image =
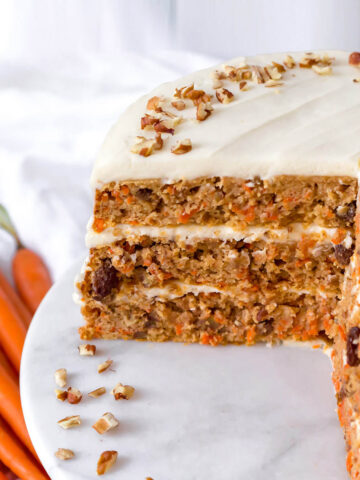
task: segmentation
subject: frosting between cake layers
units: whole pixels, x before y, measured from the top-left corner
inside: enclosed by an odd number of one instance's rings
[[[295,68],[283,73],[283,85],[276,88],[268,88],[251,82],[249,91],[240,91],[238,83],[226,80],[223,85],[234,94],[234,100],[228,104],[221,104],[216,99],[211,74],[222,65],[193,73],[176,81],[164,84],[138,100],[127,109],[109,133],[100,151],[94,167],[91,183],[94,188],[111,181],[162,178],[166,182],[184,178],[189,179],[205,176],[230,176],[246,178],[257,176],[268,178],[278,174],[299,175],[336,175],[357,176],[360,153],[360,84],[352,81],[360,76],[359,70],[348,64],[348,52],[328,51],[329,56],[335,57],[331,75],[318,75],[311,69]],[[147,100],[156,95],[171,101],[176,87],[180,88],[192,83],[213,95],[213,113],[203,122],[195,121],[195,107],[189,103],[186,109],[180,112],[172,108],[171,112],[184,118],[173,135],[163,134],[164,144],[162,149],[145,158],[130,151],[137,135],[152,137],[155,132],[146,132],[140,129],[140,120],[146,111]],[[283,63],[286,53],[245,58],[241,57],[230,61],[226,64],[236,66],[244,62],[265,66],[274,61]],[[190,138],[193,147],[191,151],[182,155],[175,155],[169,150],[178,139]],[[293,54],[297,62],[303,57],[303,53]]]
[[[293,224],[289,227],[275,229],[270,226],[249,226],[243,229],[237,229],[233,227],[222,225],[215,226],[197,225],[181,225],[173,227],[140,226],[124,225],[119,225],[115,227],[109,227],[100,233],[96,233],[91,227],[92,223],[92,219],[90,219],[86,236],[86,244],[88,248],[111,244],[116,241],[125,238],[129,239],[133,238],[135,239],[141,236],[148,236],[154,238],[162,238],[190,243],[198,239],[213,239],[242,241],[249,243],[260,240],[274,241],[278,242],[299,241],[304,234],[309,235],[316,235],[318,242],[325,241],[329,241],[336,236],[338,229],[321,227],[315,224],[307,226],[300,223]],[[351,231],[347,231],[343,243],[345,247],[349,248],[352,243]]]
[[[155,298],[158,300],[171,300],[182,297],[190,293],[196,296],[200,295],[201,293],[208,294],[217,293],[230,296],[236,296],[240,302],[242,300],[241,293],[231,288],[219,289],[211,285],[201,284],[188,284],[180,281],[176,281],[164,287],[141,288],[137,289],[135,288],[130,294],[126,293],[124,294],[120,291],[117,295],[117,300],[123,301],[132,298],[137,295],[151,299]],[[313,293],[308,290],[304,289],[285,288],[287,293],[295,293],[299,295],[315,293],[321,296],[327,297],[325,293],[315,288]]]

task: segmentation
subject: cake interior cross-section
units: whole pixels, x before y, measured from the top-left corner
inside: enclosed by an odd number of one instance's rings
[[[344,430],[347,450],[347,468],[352,479],[360,479],[360,262],[358,188],[360,149],[360,52],[323,51],[314,53],[277,54],[235,59],[223,65],[197,72],[157,88],[131,105],[108,134],[94,167],[92,182],[95,192],[94,212],[88,227],[87,242],[90,252],[77,283],[82,313],[86,322],[80,329],[81,338],[128,339],[159,341],[198,342],[205,345],[276,343],[286,340],[304,341],[317,340],[330,352],[340,422]]]

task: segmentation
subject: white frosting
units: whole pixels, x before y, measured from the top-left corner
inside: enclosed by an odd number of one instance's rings
[[[207,285],[194,285],[188,284],[181,282],[172,282],[175,283],[175,287],[177,287],[178,291],[167,288],[155,288],[141,289],[138,293],[144,294],[147,298],[170,299],[178,298],[189,293],[192,293],[196,296],[202,293],[216,293],[231,294],[232,291],[220,290],[215,287]]]
[[[264,240],[280,242],[299,241],[304,234],[311,235],[316,235],[318,242],[325,241],[330,241],[336,234],[338,230],[335,228],[326,228],[315,225],[306,226],[300,223],[296,223],[287,228],[274,229],[269,227],[249,226],[244,229],[237,229],[233,227],[227,226],[183,225],[172,227],[138,226],[134,226],[125,224],[112,227],[106,229],[100,233],[95,232],[91,227],[93,219],[90,219],[86,236],[86,244],[88,248],[91,248],[103,245],[107,245],[122,238],[135,239],[140,236],[146,236],[190,243],[200,239],[213,239],[243,241],[249,243],[260,240]],[[347,231],[343,244],[347,247],[350,247],[352,243],[351,232]]]
[[[202,293],[220,293],[224,295],[236,297],[239,302],[247,300],[247,292],[239,292],[236,288],[219,289],[213,286],[204,284],[189,284],[179,281],[173,281],[168,283],[165,287],[139,288],[135,287],[128,293],[119,292],[116,300],[123,301],[129,300],[135,296],[144,296],[150,299],[155,298],[158,300],[170,300],[181,297],[187,294],[191,293],[197,296]],[[313,292],[303,289],[288,288],[284,289],[289,293],[295,293],[300,295],[305,294],[309,295],[312,294],[319,294],[316,288]]]
[[[234,101],[224,105],[213,99],[214,112],[203,122],[195,121],[195,109],[189,100],[186,109],[178,113],[174,108],[170,111],[185,118],[175,130],[174,136],[164,135],[165,140],[163,149],[146,158],[130,152],[136,135],[153,136],[153,132],[144,133],[140,128],[140,120],[146,111],[147,100],[154,95],[162,96],[171,101],[175,88],[191,84],[213,95],[211,73],[220,66],[193,73],[179,80],[162,85],[130,106],[109,133],[101,149],[92,174],[93,188],[114,180],[161,178],[167,181],[185,178],[190,179],[203,176],[231,176],[249,178],[258,175],[265,179],[278,174],[311,175],[342,175],[357,176],[360,153],[360,84],[352,81],[360,76],[360,71],[348,64],[348,53],[339,51],[328,51],[329,56],[335,57],[331,75],[323,76],[317,74],[311,69],[296,68],[288,70],[283,76],[284,85],[276,88],[269,88],[251,82],[249,91],[240,91],[238,83],[226,81],[223,86],[234,93]],[[283,53],[231,60],[226,64],[237,66],[244,62],[265,66],[274,61],[282,63],[285,57]],[[172,154],[170,149],[179,139],[190,138],[193,146],[191,151],[183,155]],[[298,61],[303,57],[303,53],[296,53],[292,56]]]

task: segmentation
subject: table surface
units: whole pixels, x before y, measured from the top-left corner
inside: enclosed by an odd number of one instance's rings
[[[31,325],[24,348],[21,372],[21,394],[25,419],[34,445],[52,480],[96,479],[96,462],[103,450],[118,450],[118,461],[105,478],[121,480],[143,480],[148,476],[156,480],[323,480],[347,480],[343,436],[334,410],[336,406],[330,378],[331,368],[329,360],[321,351],[302,347],[296,348],[288,346],[269,348],[265,346],[245,347],[230,346],[213,348],[208,346],[114,341],[92,341],[97,347],[96,357],[80,357],[77,348],[80,343],[76,329],[83,323],[78,307],[72,300],[73,279],[80,266],[79,261],[53,287],[40,307]],[[54,371],[59,368],[67,368],[69,376],[69,385],[80,389],[84,394],[82,402],[75,406],[55,399]],[[101,436],[90,427],[106,411],[112,412],[120,422],[119,427]],[[129,401],[115,401],[108,391],[118,382],[135,386],[135,396]],[[76,413],[82,416],[82,426],[65,431],[57,425],[57,420]],[[75,458],[66,462],[58,460],[53,454],[59,448],[71,448],[75,453]],[[113,368],[100,376],[97,372],[97,365],[109,357],[114,361]],[[86,393],[104,385],[108,393],[97,399],[87,397]]]

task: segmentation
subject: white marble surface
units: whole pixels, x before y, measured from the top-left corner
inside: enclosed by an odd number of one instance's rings
[[[105,478],[121,480],[143,480],[148,476],[156,480],[345,480],[347,476],[344,465],[345,453],[343,438],[335,413],[335,401],[330,379],[331,369],[329,359],[320,352],[306,348],[222,347],[187,346],[174,344],[96,341],[98,351],[95,357],[79,357],[77,328],[82,322],[78,307],[72,303],[73,277],[80,266],[78,262],[51,290],[35,317],[25,344],[21,375],[21,393],[26,422],[35,447],[52,480],[95,479],[98,454],[107,449],[119,450],[117,466]],[[69,370],[69,384],[86,392],[103,385],[109,389],[119,381],[136,387],[135,396],[129,401],[115,401],[108,393],[98,399],[86,398],[78,405],[64,404],[55,399],[53,373],[60,366]],[[120,428],[100,437],[91,427],[92,423],[106,411],[111,411],[120,421]],[[80,428],[66,431],[57,426],[56,421],[70,414],[80,414],[84,422]],[[58,461],[53,454],[59,447],[73,449],[77,458],[67,462]],[[114,369],[99,376],[96,370],[97,364],[108,358],[114,359]]]

